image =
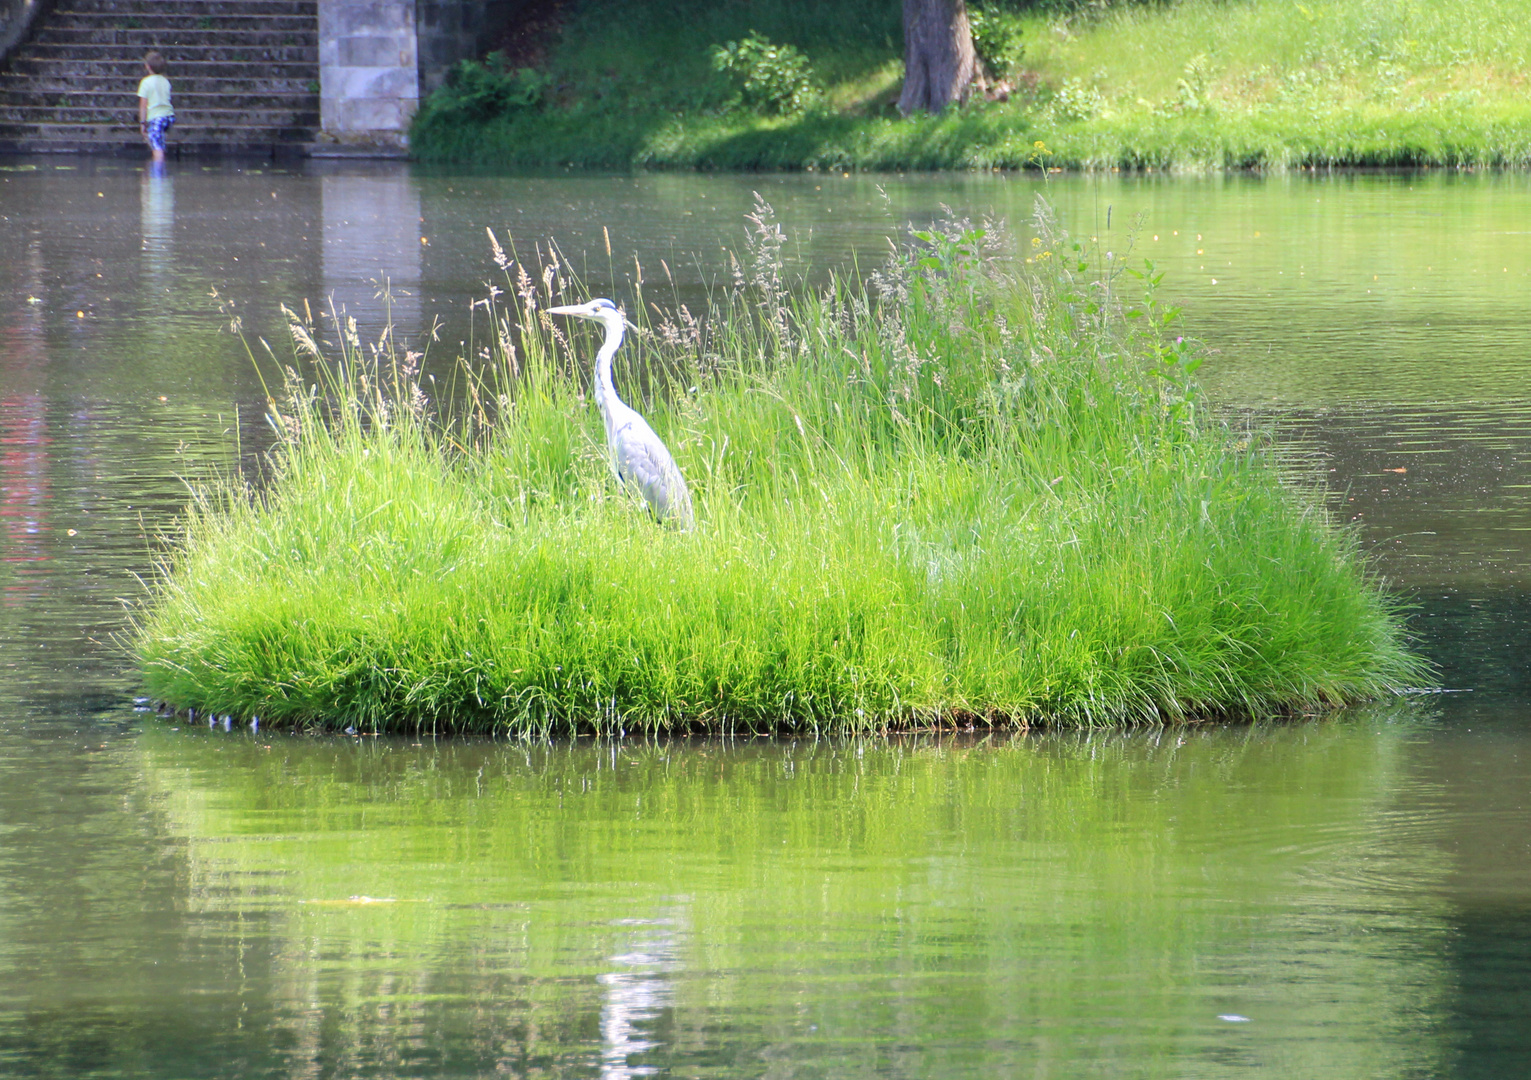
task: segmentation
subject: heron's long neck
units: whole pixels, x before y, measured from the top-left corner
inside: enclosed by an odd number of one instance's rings
[[[612,404],[622,405],[615,389],[612,374],[612,361],[623,340],[624,330],[620,322],[613,320],[604,323],[606,331],[605,340],[596,357],[595,384],[594,390],[598,406],[609,425],[612,413]]]

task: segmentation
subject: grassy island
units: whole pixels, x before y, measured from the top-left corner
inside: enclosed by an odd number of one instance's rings
[[[697,522],[690,532],[659,526],[609,475],[600,420],[585,391],[596,341],[546,317],[546,307],[583,298],[554,253],[526,267],[495,248],[508,289],[491,303],[489,345],[463,366],[463,386],[437,403],[421,392],[414,355],[348,338],[343,357],[324,360],[312,325],[293,317],[300,359],[273,419],[283,433],[258,491],[231,481],[208,490],[193,504],[136,628],[148,692],[175,707],[287,725],[532,734],[663,729],[857,731],[973,723],[1087,725],[1261,715],[1324,708],[1392,691],[1422,675],[1402,644],[1398,610],[1368,574],[1351,536],[1329,523],[1314,493],[1283,482],[1272,450],[1207,414],[1193,378],[1199,355],[1155,298],[1153,269],[1067,238],[1039,210],[1042,240],[1016,254],[992,231],[961,224],[919,232],[876,273],[811,287],[782,279],[782,231],[762,202],[750,219],[754,242],[703,313],[630,297],[629,312],[643,324],[618,359],[618,387],[668,443],[693,490]]]
[[[567,0],[543,27],[539,48],[514,54],[501,70],[480,65],[424,103],[412,137],[420,159],[515,167],[888,170],[1025,168],[1176,169],[1360,166],[1525,166],[1531,160],[1531,0],[1177,0],[1165,3],[973,0],[994,80],[989,93],[942,116],[901,118],[893,107],[902,78],[900,11],[897,0],[750,0],[740,3]],[[771,43],[771,56],[739,48],[747,39]],[[740,82],[743,61],[755,64]]]

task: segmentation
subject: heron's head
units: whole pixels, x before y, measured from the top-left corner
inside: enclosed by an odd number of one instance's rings
[[[599,321],[615,320],[619,324],[625,321],[620,309],[610,300],[605,298],[595,298],[584,304],[547,308],[548,315],[563,315]]]

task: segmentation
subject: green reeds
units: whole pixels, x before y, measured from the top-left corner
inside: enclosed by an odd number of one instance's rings
[[[1422,666],[1403,649],[1397,612],[1311,495],[1282,486],[1270,450],[1240,442],[1204,412],[1191,379],[1197,359],[1152,298],[1153,275],[1121,273],[1122,259],[1074,244],[1041,211],[1042,243],[1024,260],[991,248],[994,237],[970,226],[923,232],[866,283],[840,275],[818,290],[782,281],[778,229],[763,203],[752,216],[755,244],[704,316],[635,305],[642,326],[619,358],[619,387],[669,444],[694,491],[698,523],[690,533],[661,528],[610,477],[586,373],[597,342],[549,321],[542,309],[564,299],[556,257],[536,274],[498,254],[510,279],[506,307],[491,307],[492,361],[468,368],[460,405],[433,407],[419,391],[412,356],[351,341],[342,358],[324,361],[300,319],[293,324],[308,375],[292,369],[269,483],[258,493],[230,484],[206,490],[191,508],[136,633],[149,693],[174,706],[292,725],[530,734],[677,728],[844,731],[972,722],[1098,724],[1258,715],[1319,708],[1385,693],[1419,677]]]

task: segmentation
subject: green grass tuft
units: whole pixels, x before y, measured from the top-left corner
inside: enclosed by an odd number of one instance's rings
[[[431,409],[417,393],[413,356],[349,345],[340,363],[323,362],[301,322],[293,325],[312,376],[292,375],[269,484],[257,493],[225,483],[196,500],[141,619],[136,640],[150,694],[178,706],[290,725],[531,734],[676,728],[843,731],[961,722],[1097,724],[1257,715],[1330,706],[1387,692],[1421,677],[1422,665],[1404,651],[1397,608],[1368,577],[1351,537],[1328,522],[1312,496],[1282,485],[1270,450],[1238,440],[1206,414],[1191,379],[1198,359],[1153,299],[1154,274],[1123,274],[1122,261],[1068,240],[1040,213],[1044,240],[1023,263],[991,248],[996,238],[966,225],[924,233],[865,285],[843,276],[816,290],[781,280],[780,232],[763,203],[753,216],[756,244],[702,320],[681,309],[646,325],[619,356],[619,385],[672,448],[696,496],[697,528],[685,533],[660,527],[608,474],[599,419],[583,388],[595,341],[547,319],[565,269],[515,267],[489,365],[471,370],[460,407]]]

